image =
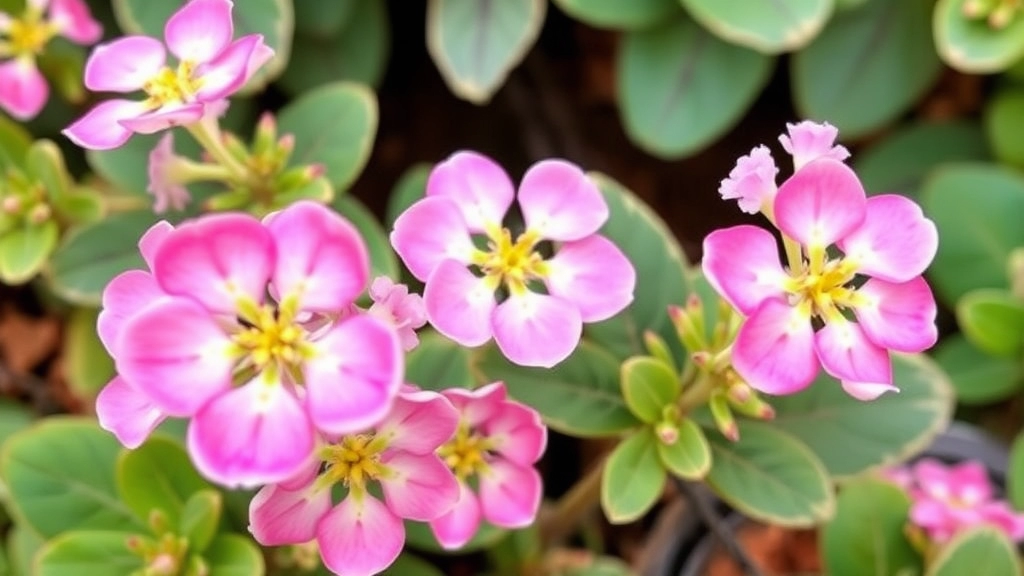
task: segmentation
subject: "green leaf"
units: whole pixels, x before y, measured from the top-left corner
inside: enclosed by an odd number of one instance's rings
[[[119,498],[115,485],[114,465],[120,446],[115,438],[92,421],[67,417],[51,417],[10,437],[0,453],[0,471],[10,494],[10,510],[15,517],[47,539],[69,530],[138,530],[144,525]]]
[[[358,20],[354,14],[363,0],[344,0],[333,2],[323,2],[319,0],[293,0],[295,21],[296,42],[304,35],[311,35],[325,37],[329,37],[341,32],[345,28],[354,20]],[[296,57],[296,61],[301,62],[300,58]]]
[[[930,278],[937,295],[948,304],[952,305],[969,291],[978,288],[1003,288],[1007,286],[1006,265],[1010,253],[1015,247],[1024,246],[1024,226],[1020,226],[1020,215],[1024,213],[1024,178],[1014,171],[992,164],[966,164],[947,165],[937,170],[926,180],[922,193],[922,203],[926,213],[936,224],[941,239],[936,256],[930,269]]]
[[[21,166],[33,141],[31,134],[18,122],[4,115],[0,115],[0,169],[5,169],[14,166]]]
[[[949,421],[954,403],[954,394],[946,375],[926,356],[893,354],[893,383],[900,388],[900,392],[886,394],[871,402],[859,401],[846,394],[835,379],[822,374],[806,390],[796,394],[770,399],[776,411],[774,427],[801,441],[814,452],[832,476],[853,476],[871,467],[897,463],[925,448]]]
[[[383,572],[383,576],[445,576],[445,573],[426,561],[410,554],[402,554],[394,563]]]
[[[769,2],[755,2],[741,3],[716,0],[681,0],[682,4],[698,22],[724,40],[762,52],[773,54],[795,50],[807,44],[821,31],[832,12],[833,0],[780,0]]]
[[[42,184],[46,190],[48,200],[53,203],[66,196],[71,192],[71,180],[66,168],[63,156],[56,144],[48,140],[37,140],[31,146],[28,151],[25,162],[28,173]]]
[[[836,515],[823,529],[821,534],[822,554],[828,575],[837,576],[895,576],[905,570],[912,570],[914,574],[920,574],[921,559],[906,537],[904,531],[910,508],[910,500],[906,493],[892,483],[869,478],[853,480],[843,485],[837,498]]]
[[[150,153],[167,133],[163,132],[149,135],[137,134],[120,147],[110,150],[85,150],[86,160],[92,170],[116,188],[119,193],[134,195],[145,199],[147,206],[152,202],[152,196],[146,192],[149,182],[148,169]],[[201,155],[201,148],[192,136],[181,130],[173,132],[174,141],[173,146],[175,153],[181,156],[198,160]]]
[[[371,270],[371,280],[379,276],[386,276],[396,281],[399,274],[398,262],[389,240],[387,233],[375,216],[361,201],[354,197],[346,195],[338,195],[332,203],[332,207],[339,213],[346,218],[356,227],[366,244],[370,256]]]
[[[547,4],[546,0],[504,0],[500,2],[480,2],[476,0],[427,0],[427,49],[450,90],[457,96],[476,104],[485,104],[502,85],[510,71],[523,59],[538,37],[545,18]]]
[[[659,459],[669,472],[683,479],[696,480],[703,478],[710,469],[712,462],[711,450],[709,442],[701,429],[693,420],[686,418],[677,426],[678,438],[672,445],[659,441],[657,447]]]
[[[64,373],[72,390],[80,397],[94,399],[99,390],[115,375],[114,362],[99,339],[96,328],[99,310],[94,308],[80,307],[73,309],[67,320],[64,336]]]
[[[395,220],[414,203],[425,196],[427,180],[434,164],[426,163],[418,163],[411,166],[402,174],[389,195],[387,204],[385,221],[389,228],[393,227]]]
[[[1002,71],[1024,56],[1024,19],[1018,15],[1004,28],[997,30],[990,27],[984,20],[968,20],[963,14],[963,6],[966,0],[939,0],[934,7],[934,40],[938,53],[947,64],[959,71],[978,74]]]
[[[814,42],[795,54],[792,63],[792,82],[795,101],[801,116],[827,120],[838,127],[844,138],[856,138],[883,126],[904,112],[922,96],[937,80],[942,68],[932,44],[930,21],[933,0],[868,0],[862,7],[837,14]]]
[[[171,525],[179,525],[182,510],[187,500],[197,491],[212,488],[195,470],[187,454],[177,442],[165,437],[152,436],[141,446],[135,449],[122,451],[118,459],[116,473],[117,487],[122,499],[140,519],[147,519],[153,509],[160,509],[166,514]]]
[[[1014,440],[1011,446],[1008,461],[1008,470],[1006,482],[1007,495],[1014,508],[1018,510],[1024,509],[1024,432],[1020,432]]]
[[[606,462],[602,477],[601,490],[601,504],[607,518],[612,524],[623,524],[635,521],[644,515],[655,503],[662,493],[667,477],[666,471],[658,457],[657,441],[650,429],[645,429],[629,436],[616,446]]]
[[[596,28],[631,30],[642,29],[655,25],[679,11],[678,0],[633,0],[626,2],[619,0],[554,0],[555,5],[574,18]]]
[[[320,87],[291,102],[281,110],[278,118],[279,134],[294,134],[296,143],[290,162],[292,166],[315,164],[323,165],[328,179],[337,190],[345,190],[349,188],[366,165],[371,151],[378,124],[378,110],[376,97],[372,90],[363,85],[349,82],[335,82]]]
[[[40,224],[28,224],[8,231],[0,237],[0,280],[9,285],[21,284],[30,280],[40,271],[57,245],[59,237],[59,229],[56,221],[48,220]]]
[[[682,351],[667,313],[669,305],[682,306],[693,287],[687,275],[688,264],[678,243],[664,221],[638,198],[617,182],[599,173],[589,173],[599,186],[609,209],[609,219],[599,231],[616,244],[633,264],[636,271],[636,285],[633,302],[623,311],[607,321],[585,326],[586,337],[603,346],[621,361],[635,355],[646,354],[642,333],[647,329],[656,332],[667,342],[675,345],[678,365],[682,365]]]
[[[1024,168],[1024,90],[1018,89],[1008,89],[997,93],[994,97],[989,100],[985,109],[984,120],[985,131],[991,145],[994,156],[1002,163],[1012,165],[1019,168]]]
[[[105,210],[102,199],[96,191],[89,188],[81,187],[54,201],[52,205],[61,220],[74,224],[85,224],[94,222],[103,217]]]
[[[45,543],[44,539],[27,526],[16,524],[11,526],[7,536],[7,548],[12,570],[12,576],[34,576],[34,560],[37,553]]]
[[[996,527],[986,526],[980,526],[960,532],[942,547],[930,563],[924,576],[963,576],[969,574],[987,574],[1005,576],[1019,576],[1022,572],[1015,545],[1009,539],[1006,534]]]
[[[639,424],[626,405],[620,392],[618,362],[607,352],[593,343],[582,341],[579,347],[564,361],[550,369],[519,366],[508,361],[496,346],[486,346],[474,359],[474,368],[489,382],[500,380],[505,382],[510,395],[538,410],[549,427],[574,436],[593,437],[612,436]]]
[[[5,399],[0,399],[0,447],[10,437],[17,432],[26,428],[34,421],[34,417],[32,413],[26,405]]]
[[[475,382],[471,369],[471,355],[468,349],[433,331],[423,331],[418,334],[420,341],[418,346],[406,355],[406,365],[405,380],[427,390],[439,391],[451,387],[471,388]]]
[[[808,527],[831,518],[834,512],[835,503],[830,480],[822,463],[808,447],[791,435],[771,425],[751,421],[739,420],[740,441],[732,443],[716,432],[708,436],[712,451],[712,467],[706,478],[708,485],[729,505],[754,519],[787,527]]]
[[[126,270],[144,268],[145,264],[137,247],[138,241],[157,219],[149,211],[139,211],[114,214],[103,220],[78,229],[67,237],[53,255],[48,275],[54,290],[63,298],[77,304],[96,306],[100,304],[102,290],[113,277]]]
[[[261,68],[243,89],[242,93],[258,91],[282,72],[288,64],[294,29],[294,15],[292,2],[287,0],[248,0],[234,3],[233,19],[235,39],[250,34],[262,34],[265,43],[274,50],[274,57]],[[165,24],[169,18],[186,0],[177,0],[154,2],[150,0],[112,0],[114,14],[121,29],[128,33],[143,34],[162,39]]]
[[[664,419],[664,407],[675,404],[681,391],[681,383],[677,374],[663,362],[648,356],[639,356],[631,358],[622,364],[620,371],[622,393],[626,403],[633,414],[642,421],[653,424]]]
[[[948,376],[955,390],[957,402],[967,405],[986,404],[1005,399],[1018,391],[1023,383],[1021,366],[1018,360],[1006,358],[995,358],[983,352],[976,347],[961,334],[952,334],[942,341],[932,352],[934,359]]]
[[[264,560],[259,548],[248,538],[235,534],[221,534],[213,540],[204,555],[210,569],[209,576],[263,576],[265,569]]]
[[[457,550],[445,550],[436,540],[428,524],[423,522],[405,521],[406,541],[409,546],[429,553],[445,555],[459,554],[459,555],[493,548],[496,543],[508,536],[508,531],[483,521],[476,533],[465,545]]]
[[[190,549],[194,552],[202,552],[207,548],[216,534],[220,521],[223,503],[220,493],[212,489],[204,489],[195,492],[189,497],[182,508],[178,534],[188,539]]]
[[[1011,358],[1020,358],[1024,352],[1024,304],[1008,291],[996,289],[977,289],[966,294],[957,302],[956,313],[958,322],[966,338],[981,350],[993,355]]]
[[[723,41],[681,14],[654,28],[625,33],[618,53],[617,70],[617,90],[623,124],[630,139],[643,150],[662,159],[679,159],[693,154],[718,138],[736,124],[769,80],[775,58]]]
[[[131,535],[122,532],[100,531],[82,531],[76,530],[59,535],[45,544],[36,558],[34,576],[41,576],[130,576],[143,567],[142,558],[134,554],[128,549],[126,542]]]

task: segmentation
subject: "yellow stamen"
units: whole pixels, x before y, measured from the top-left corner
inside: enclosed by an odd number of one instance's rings
[[[487,250],[476,250],[471,260],[480,268],[488,282],[496,287],[505,285],[511,294],[519,294],[526,293],[528,282],[543,278],[549,273],[548,266],[542,255],[535,250],[540,238],[537,233],[529,230],[519,235],[514,242],[508,229],[492,227],[487,230],[489,241]]]
[[[463,422],[458,428],[453,438],[439,448],[438,454],[458,477],[464,480],[473,475],[485,472],[488,467],[486,456],[489,450],[493,448],[493,442],[475,431]]]

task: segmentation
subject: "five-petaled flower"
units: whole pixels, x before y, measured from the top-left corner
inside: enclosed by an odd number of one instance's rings
[[[424,300],[429,321],[441,333],[462,345],[475,347],[494,339],[506,358],[520,365],[549,367],[565,359],[579,343],[583,322],[594,322],[610,318],[632,302],[636,274],[629,260],[610,240],[597,233],[610,214],[598,187],[575,165],[559,160],[545,160],[529,168],[517,192],[504,170],[489,158],[473,152],[458,152],[434,168],[427,182],[427,197],[415,203],[396,220],[391,237],[392,244],[413,275],[425,283]],[[517,198],[525,229],[516,235],[501,223]],[[479,247],[473,240],[476,233],[486,236],[486,247]]]
[[[147,95],[144,100],[112,99],[101,103],[66,129],[63,133],[81,147],[93,149],[112,149],[123,145],[133,133],[153,133],[177,125],[189,125],[199,121],[207,114],[215,114],[207,108],[221,106],[219,101],[241,88],[263,64],[273,56],[273,50],[265,44],[261,35],[250,34],[233,41],[232,2],[228,0],[191,0],[168,19],[164,31],[167,48],[178,60],[176,67],[167,66],[165,45],[158,40],[147,36],[127,36],[96,47],[86,64],[84,82],[89,90],[129,93],[141,90]]]

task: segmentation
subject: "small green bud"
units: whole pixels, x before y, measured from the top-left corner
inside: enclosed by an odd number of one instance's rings
[[[654,428],[655,433],[659,440],[661,442],[666,445],[673,445],[678,441],[679,433],[677,426],[669,422],[659,422]]]
[[[725,395],[720,393],[714,393],[709,400],[709,407],[717,428],[723,435],[727,439],[734,442],[739,440],[739,433],[738,426],[732,413]]]
[[[48,204],[44,203],[40,203],[33,206],[28,215],[29,222],[38,225],[47,222],[52,216],[52,210]]]
[[[649,354],[669,366],[673,372],[679,372],[675,364],[674,360],[666,342],[656,333],[650,330],[644,330],[643,337],[645,347]]]

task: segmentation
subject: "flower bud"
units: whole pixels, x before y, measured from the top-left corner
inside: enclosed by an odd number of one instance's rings
[[[22,199],[18,196],[14,195],[10,195],[3,198],[3,200],[0,206],[5,213],[13,215],[19,214],[22,209],[23,205]]]
[[[52,216],[52,210],[48,204],[40,203],[32,207],[28,215],[28,220],[33,224],[39,225],[49,220]]]
[[[661,442],[666,445],[673,445],[678,441],[679,435],[678,428],[673,424],[669,422],[659,422],[654,428],[655,433],[659,440]]]
[[[648,354],[656,358],[671,368],[673,372],[677,372],[678,369],[666,342],[656,332],[649,330],[645,330],[643,336],[644,343]]]
[[[685,348],[692,353],[707,349],[702,332],[698,332],[691,316],[688,312],[677,306],[668,306],[668,315],[675,329],[678,338]]]
[[[718,393],[714,393],[709,400],[709,407],[716,426],[726,439],[734,442],[739,440],[739,433],[738,426],[732,413],[725,395]]]

